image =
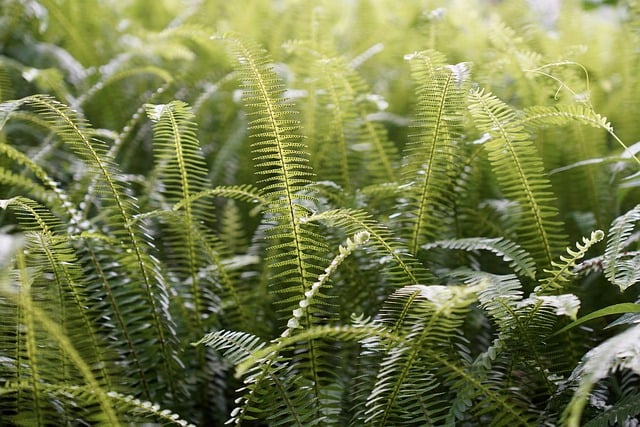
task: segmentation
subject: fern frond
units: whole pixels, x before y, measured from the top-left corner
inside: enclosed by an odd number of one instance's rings
[[[631,235],[636,223],[640,220],[640,205],[638,205],[617,218],[613,221],[609,230],[607,238],[607,244],[603,261],[605,277],[613,284],[617,286],[623,291],[640,280],[640,255],[636,253],[625,254],[625,248],[628,244],[627,241]]]
[[[210,347],[217,351],[220,351],[229,364],[233,365],[237,365],[254,354],[267,344],[258,337],[248,333],[222,330],[206,334],[203,338],[193,345],[205,345]]]
[[[589,398],[590,393],[596,383],[611,373],[623,369],[628,369],[640,375],[640,349],[637,345],[640,341],[640,326],[636,325],[602,343],[588,352],[569,378],[578,385],[570,403],[566,407],[562,415],[562,422],[568,427],[578,427],[581,423],[582,414]]]
[[[391,295],[380,313],[380,319],[383,325],[388,325],[389,331],[402,337],[402,342],[386,346],[377,375],[367,398],[364,422],[369,425],[397,425],[414,424],[419,419],[421,423],[437,424],[444,419],[446,406],[442,400],[446,397],[445,389],[441,389],[441,384],[452,372],[455,366],[462,367],[464,356],[455,350],[456,328],[460,327],[471,303],[475,300],[475,288],[412,285],[402,288]]]
[[[420,266],[417,262],[397,240],[393,237],[388,229],[374,220],[365,211],[346,209],[336,209],[312,215],[303,219],[304,223],[315,221],[326,222],[331,225],[341,228],[348,234],[354,234],[362,230],[369,233],[371,245],[380,257],[389,258],[393,261],[394,266],[391,272],[391,279],[398,284],[409,284],[428,283],[432,278],[431,274]]]
[[[245,185],[231,186],[219,186],[190,195],[187,199],[181,200],[174,205],[172,209],[177,211],[184,208],[187,203],[195,203],[198,199],[208,197],[222,197],[255,204],[259,207],[267,207],[270,201],[262,192],[262,191],[249,184],[243,184]]]
[[[50,274],[54,279],[41,286],[39,297],[41,301],[49,301],[48,311],[59,324],[62,331],[68,335],[81,330],[83,335],[74,338],[75,345],[82,353],[88,363],[99,368],[98,375],[109,385],[110,379],[107,370],[109,361],[103,356],[104,346],[100,344],[91,318],[86,308],[89,304],[89,300],[79,264],[72,250],[70,239],[64,233],[64,225],[55,218],[42,206],[31,200],[21,197],[0,201],[0,208],[14,210],[22,229],[26,231],[25,242],[30,267],[39,269],[40,274]]]
[[[559,126],[567,124],[579,123],[609,131],[613,130],[612,126],[608,119],[596,113],[589,106],[581,104],[560,104],[552,106],[537,106],[525,108],[521,120],[524,126],[538,127],[547,126]]]
[[[421,244],[431,240],[444,229],[444,225],[452,206],[450,198],[452,193],[455,173],[456,148],[462,127],[462,112],[465,106],[469,74],[469,64],[445,65],[440,63],[442,54],[429,51],[411,54],[406,57],[410,62],[412,76],[417,86],[416,94],[418,101],[414,130],[406,149],[405,165],[403,169],[403,181],[410,184],[403,187],[409,200],[406,212],[409,218],[408,243],[410,253],[416,255]]]
[[[184,102],[175,101],[164,105],[146,105],[147,114],[154,123],[154,153],[156,160],[158,178],[161,182],[163,189],[162,194],[169,204],[174,204],[179,201],[189,201],[183,204],[181,211],[176,211],[177,221],[169,223],[170,235],[164,238],[176,258],[180,282],[191,283],[187,293],[191,299],[188,304],[193,307],[190,324],[194,326],[197,335],[202,333],[201,318],[205,311],[202,296],[204,286],[198,275],[198,271],[204,263],[200,256],[202,252],[199,242],[205,231],[197,225],[209,218],[209,214],[201,199],[197,199],[198,204],[190,201],[193,194],[203,191],[208,187],[206,164],[202,155],[196,135],[196,128],[190,108]],[[182,298],[185,292],[178,291]]]
[[[580,303],[577,297],[570,294],[540,297],[532,294],[529,298],[523,299],[522,285],[514,275],[499,276],[486,273],[465,270],[457,274],[469,284],[478,286],[478,299],[482,308],[497,325],[497,336],[489,347],[477,356],[468,369],[469,377],[459,382],[460,393],[454,401],[450,416],[462,420],[461,415],[468,412],[479,415],[489,413],[502,422],[523,425],[531,425],[537,413],[542,409],[535,396],[551,397],[558,389],[558,372],[564,372],[566,344],[549,339],[560,315],[575,319]]]
[[[592,231],[590,237],[583,237],[582,242],[576,243],[577,251],[567,247],[567,252],[569,256],[560,256],[561,263],[554,261],[552,263],[553,270],[544,269],[549,276],[542,279],[541,284],[536,287],[534,291],[537,295],[561,291],[575,274],[573,270],[577,261],[583,258],[590,247],[601,241],[605,236],[604,232],[600,230]]]
[[[609,407],[608,407],[600,414],[583,424],[583,427],[608,427],[619,424],[622,421],[626,421],[633,417],[637,417],[640,412],[640,395],[633,393],[627,396],[626,396]]]
[[[472,237],[437,241],[422,245],[422,249],[429,250],[435,248],[440,248],[470,251],[487,250],[502,258],[513,270],[516,273],[532,279],[535,279],[535,263],[531,256],[516,243],[503,238],[492,238]]]
[[[267,53],[250,42],[227,36],[226,41],[236,60],[236,68],[243,83],[243,97],[252,119],[249,124],[250,135],[258,141],[251,144],[258,175],[264,177],[259,181],[264,195],[269,201],[266,218],[272,225],[267,236],[270,242],[268,260],[271,273],[269,281],[273,294],[279,296],[275,303],[283,310],[292,311],[299,300],[313,287],[312,279],[322,272],[320,265],[324,262],[328,251],[323,237],[312,229],[313,223],[304,225],[302,219],[308,215],[310,205],[316,201],[310,191],[312,172],[308,162],[306,146],[302,141],[299,122],[292,117],[296,113],[283,97],[284,88],[270,65]],[[305,360],[306,376],[311,388],[289,397],[292,405],[309,404],[310,397],[312,408],[309,419],[319,419],[324,379],[331,372],[320,356],[326,353],[316,341],[306,341],[306,351],[302,356]],[[303,321],[304,325],[313,325],[319,320],[306,311]],[[265,387],[260,380],[249,379],[253,393]],[[283,383],[281,390],[285,391],[293,384]],[[258,378],[264,378],[261,368],[257,374]]]
[[[549,181],[544,174],[543,165],[529,136],[513,110],[493,95],[477,90],[470,94],[470,110],[478,129],[491,135],[491,139],[484,143],[497,178],[505,195],[521,205],[522,213],[517,220],[517,230],[519,234],[520,244],[534,256],[539,267],[550,266],[565,238],[556,219],[558,210],[552,204],[554,200]]]
[[[312,325],[300,324],[300,320],[308,318],[312,307],[317,311],[323,311],[319,308],[313,306],[317,304],[316,300],[327,297],[320,293],[320,289],[326,285],[331,276],[345,259],[349,255],[360,246],[364,244],[368,241],[370,236],[367,231],[362,231],[355,234],[353,237],[346,240],[345,245],[340,245],[338,252],[324,272],[318,276],[317,280],[308,291],[305,292],[304,297],[298,304],[299,307],[293,310],[292,314],[287,323],[287,328],[281,335],[281,337],[286,337],[296,333],[296,329],[307,328]]]
[[[268,220],[275,222],[268,237],[275,242],[271,247],[270,263],[272,267],[279,271],[273,279],[280,282],[278,293],[301,295],[311,287],[310,278],[317,269],[317,253],[323,250],[322,239],[311,231],[302,227],[300,221],[308,212],[306,207],[314,198],[302,189],[310,184],[311,173],[301,136],[298,122],[291,117],[295,114],[282,96],[284,89],[268,61],[268,54],[252,43],[228,36],[227,42],[236,59],[236,67],[242,80],[245,103],[250,110],[249,114],[255,118],[248,124],[253,137],[260,140],[252,144],[258,175],[267,175],[259,181],[263,185],[262,192],[269,201],[267,212],[273,217]],[[309,250],[312,243],[320,246],[318,251]]]

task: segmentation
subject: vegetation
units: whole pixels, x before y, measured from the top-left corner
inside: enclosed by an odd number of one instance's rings
[[[640,174],[639,73],[640,7],[635,1],[550,3],[541,11],[532,2],[446,1],[309,1],[2,0],[0,77],[0,425],[64,425],[326,425],[587,426],[636,425],[640,411],[640,303],[636,284],[640,279]]]

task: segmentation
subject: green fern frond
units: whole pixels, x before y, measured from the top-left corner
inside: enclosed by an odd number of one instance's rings
[[[61,222],[55,218],[42,206],[31,200],[21,197],[0,201],[0,208],[14,210],[21,227],[25,232],[25,248],[29,266],[39,270],[39,278],[43,275],[51,275],[53,279],[39,286],[40,301],[49,301],[48,311],[59,324],[63,332],[69,334],[75,331],[83,331],[82,336],[74,337],[74,342],[89,363],[100,368],[98,374],[108,384],[110,380],[107,370],[108,360],[103,356],[104,346],[100,344],[91,318],[86,308],[89,304],[86,286],[77,260]],[[34,280],[31,286],[35,287],[38,280]]]
[[[640,375],[640,350],[638,346],[640,339],[640,326],[636,325],[616,335],[589,351],[574,371],[570,379],[578,385],[570,403],[566,407],[562,415],[562,422],[568,427],[578,427],[581,423],[582,414],[589,398],[590,393],[596,383],[610,374],[621,369],[628,369]]]
[[[291,312],[302,296],[312,288],[313,280],[322,270],[320,266],[324,262],[328,251],[323,237],[313,230],[313,224],[303,225],[302,219],[309,214],[309,205],[315,203],[310,187],[312,174],[300,131],[299,122],[292,117],[296,113],[283,97],[284,87],[269,64],[270,59],[266,53],[250,42],[227,36],[225,40],[236,60],[236,69],[243,83],[243,97],[252,119],[249,123],[250,136],[258,140],[252,144],[257,175],[265,177],[259,181],[264,195],[269,201],[265,219],[271,224],[267,236],[270,242],[268,259],[270,271],[269,282],[273,295],[278,296],[276,303],[281,309]],[[320,403],[323,399],[323,381],[330,373],[330,368],[321,356],[329,351],[318,342],[311,340],[306,342],[305,353],[300,355],[307,369],[305,377],[311,387],[286,398],[292,405],[309,404],[310,398],[313,409],[306,413],[308,419],[320,419]],[[263,392],[264,368],[259,368],[255,382],[252,377],[247,379],[251,384],[250,394]],[[306,325],[312,325],[320,321],[307,311],[302,321]],[[286,382],[281,385],[283,393],[294,385]]]
[[[338,252],[329,265],[313,284],[311,288],[304,294],[304,298],[298,303],[298,307],[293,310],[292,314],[287,323],[287,328],[280,336],[285,337],[298,333],[296,330],[307,328],[312,325],[301,324],[299,320],[308,318],[312,308],[318,312],[323,310],[313,306],[317,304],[316,300],[326,298],[320,291],[322,287],[326,286],[331,276],[345,259],[349,255],[360,246],[366,243],[369,239],[369,232],[362,231],[355,234],[353,237],[346,240],[345,245],[340,245]]]
[[[561,126],[566,124],[579,123],[609,131],[613,130],[612,126],[608,119],[596,113],[589,106],[581,104],[560,104],[552,106],[537,106],[525,108],[521,120],[524,126],[540,127],[545,126]]]
[[[190,201],[183,204],[181,211],[174,211],[178,221],[168,222],[170,233],[164,239],[177,261],[180,282],[188,282],[190,286],[187,292],[178,291],[178,295],[190,297],[189,305],[194,306],[190,322],[198,334],[202,334],[201,317],[205,311],[202,296],[204,285],[201,281],[198,272],[204,262],[200,255],[202,254],[200,240],[207,240],[199,236],[206,235],[205,230],[197,225],[211,217],[211,206],[205,206],[202,199],[191,200],[193,194],[204,191],[207,187],[207,168],[196,137],[196,127],[191,109],[184,102],[175,101],[164,105],[146,105],[147,114],[154,123],[154,152],[158,178],[162,185],[162,195],[169,206],[181,201]]]
[[[406,209],[410,219],[408,235],[410,253],[416,255],[421,244],[433,239],[438,233],[442,233],[448,214],[452,209],[451,199],[454,177],[457,173],[456,166],[456,145],[459,141],[470,73],[468,64],[446,65],[442,64],[441,54],[429,51],[407,55],[406,59],[410,61],[412,77],[417,86],[416,94],[418,101],[414,130],[406,149],[405,165],[403,169],[403,182],[410,183],[403,187],[409,201]]]
[[[535,263],[529,254],[516,243],[503,238],[464,238],[436,241],[422,246],[422,249],[429,250],[435,248],[440,248],[470,251],[487,250],[502,258],[513,270],[516,273],[532,279],[535,279]]]
[[[257,204],[257,208],[266,208],[271,200],[265,196],[260,189],[248,184],[233,186],[219,186],[190,195],[188,199],[177,202],[172,209],[177,211],[184,208],[187,203],[195,203],[198,199],[206,197],[222,197],[245,202]]]
[[[520,121],[513,110],[493,95],[474,90],[470,95],[470,111],[479,130],[490,135],[491,139],[484,143],[498,181],[505,195],[521,205],[522,214],[517,220],[517,230],[520,244],[533,255],[539,267],[550,266],[565,239],[560,228],[560,223],[556,220],[557,210],[552,204],[555,199],[551,191],[549,180],[545,177],[542,163],[533,144]]]
[[[535,396],[550,396],[556,392],[558,386],[556,373],[565,371],[565,363],[561,355],[566,351],[565,343],[549,340],[558,318],[564,316],[575,318],[581,302],[574,295],[538,296],[532,294],[529,298],[523,299],[522,285],[514,274],[502,276],[472,271],[463,271],[458,274],[466,283],[478,286],[478,299],[482,308],[497,325],[497,336],[489,347],[476,357],[468,370],[469,377],[459,383],[460,394],[453,405],[451,416],[459,417],[466,411],[482,414],[484,410],[495,411],[495,418],[507,423],[511,422],[521,425],[531,425],[540,407],[535,401]],[[509,384],[510,390],[505,393],[505,384]]]
[[[568,257],[564,256],[560,256],[561,263],[554,261],[552,263],[553,270],[544,269],[549,276],[542,279],[541,284],[536,287],[534,291],[537,295],[561,291],[574,274],[573,269],[576,265],[576,262],[585,256],[590,247],[601,241],[605,236],[604,232],[600,230],[592,231],[590,237],[583,237],[581,244],[579,241],[576,245],[577,251],[567,247]]]
[[[254,347],[254,340],[248,335],[241,333],[241,339],[251,340],[250,348],[237,348],[240,362],[236,367],[236,376],[246,375],[245,382],[246,387],[240,390],[245,392],[242,405],[233,410],[231,420],[238,425],[250,414],[262,413],[269,407],[280,408],[271,417],[271,422],[287,425],[306,425],[303,420],[307,423],[320,423],[324,425],[335,425],[337,421],[332,406],[340,394],[335,388],[335,384],[328,383],[324,385],[321,396],[323,397],[323,414],[317,419],[310,418],[309,403],[313,396],[308,393],[313,389],[313,384],[304,380],[299,376],[291,376],[291,371],[305,366],[305,364],[294,363],[283,356],[289,349],[294,350],[299,347],[301,342],[314,341],[324,342],[338,340],[343,342],[376,339],[384,341],[396,339],[393,335],[388,334],[378,323],[360,322],[359,324],[340,326],[327,325],[315,326],[301,331],[292,336],[282,336],[263,347],[261,343]],[[332,376],[339,374],[334,371]],[[235,337],[236,333],[229,333]]]
[[[266,175],[260,182],[264,196],[269,200],[267,212],[274,224],[270,231],[269,239],[275,242],[270,248],[270,267],[278,270],[272,280],[280,282],[277,293],[301,295],[311,288],[310,278],[317,270],[318,254],[324,251],[323,239],[301,226],[300,219],[308,214],[307,205],[315,199],[302,189],[310,185],[311,173],[297,120],[293,119],[294,112],[282,96],[284,88],[269,63],[268,54],[251,43],[227,36],[227,42],[236,59],[237,70],[243,82],[243,95],[251,117],[255,117],[249,124],[249,129],[258,141],[252,144],[258,175]],[[312,244],[317,246],[318,250],[309,250]]]
[[[583,427],[609,427],[628,420],[633,417],[637,417],[640,412],[640,395],[633,393],[627,396],[626,396],[609,407],[608,407],[600,414],[583,424]]]
[[[220,236],[220,241],[230,254],[238,254],[243,253],[246,248],[248,236],[247,230],[244,229],[244,224],[242,221],[241,211],[237,203],[232,199],[225,203],[220,216],[220,228],[219,232]]]
[[[363,211],[347,209],[335,209],[312,215],[303,219],[303,223],[315,221],[325,222],[331,225],[342,229],[348,234],[354,234],[360,231],[366,231],[370,237],[370,243],[379,257],[391,259],[394,265],[391,272],[391,279],[396,283],[405,285],[410,284],[427,283],[432,280],[432,275],[422,267],[418,263],[398,241],[393,237],[388,229],[374,220],[370,215]]]
[[[391,295],[379,314],[382,325],[388,325],[390,332],[398,334],[403,338],[401,343],[388,345],[379,364],[379,369],[368,395],[363,415],[366,419],[359,420],[369,425],[413,425],[418,419],[423,424],[438,424],[446,417],[445,390],[440,387],[456,365],[462,368],[464,356],[455,350],[456,330],[464,321],[465,314],[475,299],[475,288],[413,285],[402,288]]]
[[[248,333],[222,330],[206,334],[203,338],[193,345],[205,345],[210,347],[217,351],[221,352],[224,358],[232,365],[237,365],[254,354],[259,350],[264,347],[266,343],[258,337]]]
[[[495,338],[492,343],[467,366],[464,372],[459,375],[453,387],[457,392],[449,407],[448,422],[452,425],[477,417],[475,423],[481,423],[490,418],[492,425],[532,425],[535,415],[528,408],[529,402],[519,394],[518,389],[504,387],[508,374],[503,366],[505,355],[509,348],[509,334],[502,334]],[[498,275],[468,270],[455,271],[454,277],[463,279],[467,285],[477,286],[478,301],[483,310],[496,322],[500,329],[509,330],[514,309],[522,300],[522,285],[515,275]],[[507,365],[513,361],[507,358]]]
[[[640,220],[640,204],[629,210],[629,211],[615,219],[612,223],[607,236],[607,244],[603,261],[605,276],[611,283],[617,286],[623,291],[640,280],[640,255],[632,252],[628,254],[625,253],[625,248],[629,245],[627,241],[631,235],[636,223]]]

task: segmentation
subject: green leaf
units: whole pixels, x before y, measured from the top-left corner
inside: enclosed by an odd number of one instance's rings
[[[549,336],[555,336],[563,333],[586,322],[599,318],[616,314],[636,313],[640,313],[640,304],[628,303],[621,303],[608,306],[590,313],[572,322],[555,332]]]

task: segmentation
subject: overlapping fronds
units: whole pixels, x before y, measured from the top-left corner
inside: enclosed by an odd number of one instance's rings
[[[44,425],[51,420],[71,420],[75,411],[89,419],[99,418],[104,424],[120,425],[116,412],[106,396],[107,379],[101,369],[107,369],[100,355],[101,351],[91,331],[84,330],[82,316],[64,309],[69,300],[57,300],[57,295],[73,293],[67,289],[78,284],[68,284],[63,290],[60,277],[52,290],[42,286],[42,274],[44,270],[37,267],[27,267],[25,255],[18,253],[16,257],[16,267],[8,283],[2,283],[0,304],[2,333],[15,337],[14,345],[2,349],[5,359],[2,369],[2,376],[6,379],[2,386],[2,394],[15,394],[15,399],[2,402],[0,412],[5,422],[20,425]],[[60,383],[80,385],[87,384],[96,394],[93,402],[84,400],[80,394],[57,396],[51,389]],[[68,262],[68,256],[56,254],[55,258],[62,263]],[[41,250],[53,249],[40,240]],[[17,205],[30,206],[29,202],[15,201]],[[37,246],[27,246],[28,251],[33,251]],[[70,304],[67,308],[83,309]],[[88,331],[90,337],[82,336]],[[46,312],[42,305],[46,305]]]
[[[175,259],[176,271],[180,283],[189,283],[188,288],[178,285],[177,292],[179,298],[184,298],[193,309],[191,323],[199,335],[203,333],[200,323],[205,312],[203,298],[205,283],[199,278],[199,270],[205,266],[207,262],[216,262],[201,255],[216,253],[207,242],[207,232],[200,224],[212,217],[211,206],[207,207],[204,203],[206,199],[193,199],[193,195],[204,191],[207,187],[207,168],[196,137],[196,128],[190,108],[182,102],[174,101],[165,105],[147,105],[147,114],[154,123],[154,150],[157,176],[162,190],[162,205],[169,207],[181,202],[181,209],[174,211],[174,215],[162,215],[167,221],[169,234],[164,236],[165,250],[169,251]],[[218,259],[217,266],[222,266]]]
[[[458,339],[455,329],[461,326],[470,304],[475,300],[473,288],[455,287],[412,285],[397,290],[389,297],[379,314],[380,321],[389,332],[399,337],[399,341],[370,348],[377,361],[377,372],[366,374],[361,380],[369,385],[360,389],[360,399],[364,399],[357,422],[369,425],[413,425],[417,422],[428,425],[442,423],[446,414],[447,386],[450,376],[463,369],[466,357],[464,347],[457,347]]]
[[[557,210],[553,205],[555,198],[551,190],[549,180],[545,175],[542,163],[533,144],[520,121],[513,110],[493,95],[478,90],[471,92],[469,109],[479,130],[490,134],[490,139],[484,143],[495,174],[503,192],[506,196],[520,204],[521,214],[516,220],[518,237],[518,243],[533,255],[539,267],[550,266],[565,239],[557,219]]]
[[[400,242],[394,238],[389,229],[376,221],[368,214],[363,211],[347,209],[337,209],[323,212],[304,218],[304,222],[320,221],[342,229],[348,234],[353,234],[359,231],[366,231],[370,236],[370,242],[373,252],[381,259],[385,261],[391,261],[390,278],[393,282],[400,285],[426,283],[432,281],[432,275],[419,264],[416,260]]]
[[[78,114],[49,96],[35,95],[14,101],[9,101],[2,104],[0,120],[0,129],[4,128],[12,113],[22,107],[32,108],[35,113],[52,126],[60,140],[72,149],[73,153],[83,161],[94,183],[95,193],[99,198],[94,198],[95,208],[104,209],[103,216],[113,238],[125,242],[126,251],[115,247],[112,261],[107,268],[121,275],[126,271],[126,275],[121,279],[128,283],[137,283],[138,290],[121,287],[118,292],[128,292],[128,298],[120,299],[112,293],[114,289],[108,280],[102,281],[103,291],[109,295],[110,313],[118,312],[126,307],[138,313],[135,317],[132,312],[118,316],[126,322],[119,331],[130,338],[127,352],[135,362],[140,355],[136,350],[135,340],[148,343],[155,339],[161,348],[159,352],[148,352],[144,355],[151,360],[136,365],[146,370],[152,365],[163,366],[165,380],[153,379],[157,390],[167,387],[175,394],[175,380],[180,364],[176,346],[177,338],[168,309],[169,302],[165,284],[156,258],[152,257],[146,249],[148,235],[141,226],[136,227],[132,219],[137,209],[134,201],[123,188],[118,169],[107,155],[107,145],[92,137],[92,131],[88,125]],[[144,330],[139,327],[146,322],[152,328]],[[150,397],[148,387],[143,387],[145,396]],[[101,263],[93,253],[91,257],[95,263]],[[101,271],[105,268],[96,264],[97,271]]]
[[[572,374],[571,380],[578,385],[571,401],[567,406],[563,414],[564,425],[571,427],[578,427],[581,423],[581,417],[589,398],[589,394],[598,381],[614,372],[624,369],[630,370],[640,375],[640,365],[638,344],[640,340],[640,326],[636,325],[602,343],[588,352]]]
[[[106,366],[108,362],[104,346],[100,344],[95,330],[91,313],[85,310],[90,301],[86,289],[86,283],[77,259],[61,222],[42,206],[31,200],[21,197],[0,201],[0,208],[14,210],[21,227],[25,232],[25,249],[28,254],[25,261],[38,272],[32,276],[31,290],[38,294],[39,303],[48,305],[49,315],[57,322],[64,333],[70,335],[82,331],[81,336],[73,336],[75,346],[90,364],[99,368],[96,373],[108,384],[110,380]],[[46,280],[50,276],[53,280]]]
[[[4,0],[0,34],[0,425],[202,425],[345,426],[380,425],[513,426],[629,424],[638,423],[638,310],[633,285],[640,281],[638,143],[626,145],[638,135],[638,37],[637,0],[621,2],[609,14],[596,2],[503,2],[479,0],[395,3],[390,0],[162,1],[34,0]],[[606,245],[601,231],[610,223]]]
[[[380,96],[372,93],[363,79],[347,60],[327,48],[315,46],[316,39],[288,43],[289,48],[298,55],[304,86],[300,89],[304,115],[305,132],[309,137],[309,148],[310,158],[319,179],[333,181],[349,192],[366,183],[386,182],[395,180],[398,155],[396,147],[390,142],[382,125],[375,120],[376,114],[382,114],[388,103]]]
[[[0,167],[0,178],[8,187],[17,188],[23,188],[25,193],[37,198],[48,204],[53,206],[58,215],[66,214],[71,225],[80,228],[81,217],[78,211],[69,200],[69,196],[51,176],[24,153],[10,145],[0,143],[0,153],[15,164],[23,168],[23,173],[19,175],[10,171]],[[24,176],[24,169],[30,171],[41,182],[39,183],[34,180]]]

